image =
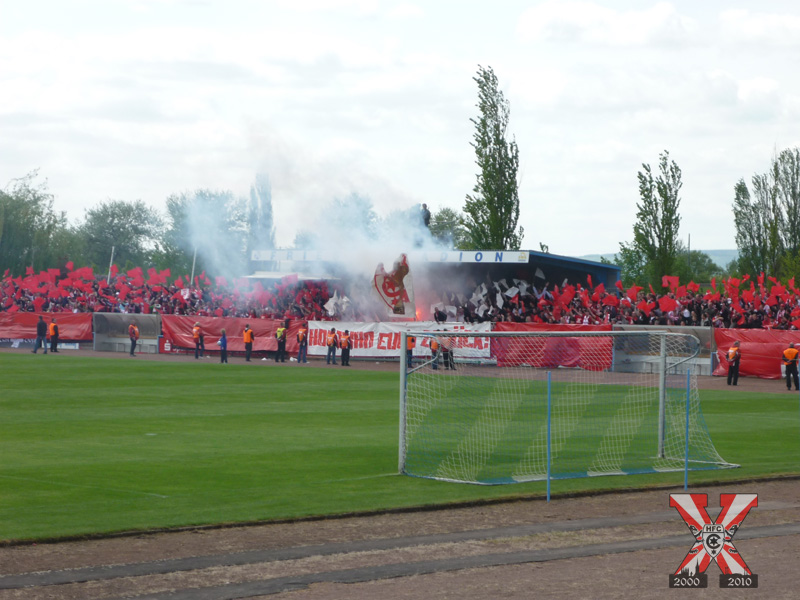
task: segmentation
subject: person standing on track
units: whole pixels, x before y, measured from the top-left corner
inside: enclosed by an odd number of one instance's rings
[[[800,380],[798,376],[798,355],[800,352],[794,347],[794,343],[790,342],[789,346],[783,353],[783,364],[785,365],[786,385],[789,392],[792,388],[792,381],[796,390],[800,389]]]
[[[56,322],[56,318],[53,318],[50,324],[49,329],[51,344],[50,352],[56,353],[58,352],[57,347],[59,336],[59,328]]]
[[[45,355],[48,352],[46,339],[48,330],[48,325],[40,314],[37,324],[37,328],[35,346],[32,353],[36,354],[40,345],[43,349]]]
[[[733,343],[733,345],[728,351],[727,356],[728,368],[727,385],[737,386],[738,382],[740,360],[741,356],[740,347],[740,343],[738,340]]]
[[[277,340],[277,350],[275,356],[275,362],[285,362],[286,358],[286,342],[289,323],[288,320],[277,327],[275,336]]]
[[[345,330],[340,338],[341,356],[341,366],[350,366],[349,360],[350,354],[350,335],[349,330]]]
[[[308,336],[308,324],[304,322],[301,326],[297,333],[298,351],[297,361],[301,364],[305,364],[308,363],[307,358]]]
[[[331,364],[336,365],[336,350],[339,344],[338,336],[337,336],[335,327],[332,327],[327,335],[327,349],[326,364]]]
[[[249,328],[249,324],[246,324],[244,329],[243,336],[243,340],[245,348],[246,361],[250,363],[253,346],[254,335],[253,331]]]
[[[226,331],[223,327],[221,330],[221,336],[217,343],[220,348],[220,363],[228,364],[227,355],[227,342]]]
[[[133,357],[135,356],[134,352],[139,338],[139,330],[136,324],[132,321],[129,326],[128,331],[129,337],[131,342],[130,351],[130,356]]]
[[[204,336],[199,322],[196,322],[192,330],[192,333],[195,345],[195,359],[197,359],[204,356]]]

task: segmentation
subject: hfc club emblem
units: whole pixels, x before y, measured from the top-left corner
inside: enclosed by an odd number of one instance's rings
[[[670,506],[676,508],[689,528],[695,541],[688,553],[674,574],[670,576],[670,587],[707,587],[707,576],[705,572],[712,562],[716,562],[722,573],[720,577],[720,587],[729,588],[758,588],[758,576],[753,574],[733,544],[732,540],[750,510],[758,505],[757,494],[720,494],[721,511],[713,522],[706,511],[707,503],[707,494],[670,494]]]

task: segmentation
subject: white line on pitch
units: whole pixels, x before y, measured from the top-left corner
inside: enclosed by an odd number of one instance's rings
[[[169,496],[153,493],[134,490],[129,490],[90,485],[56,481],[5,475],[0,475],[0,478],[9,479],[39,483],[49,485],[54,485],[59,486],[101,490],[106,491],[122,493],[135,494],[163,498],[168,498]]]

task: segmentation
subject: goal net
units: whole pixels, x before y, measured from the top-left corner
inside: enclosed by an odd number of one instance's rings
[[[688,397],[688,466],[693,470],[737,467],[723,460],[714,447],[701,411],[693,360],[699,353],[699,342],[695,336],[662,332],[566,332],[462,333],[439,331],[414,334],[418,353],[411,364],[402,356],[400,403],[400,473],[455,482],[502,484],[546,479],[550,479],[684,470],[687,456],[687,393]]]

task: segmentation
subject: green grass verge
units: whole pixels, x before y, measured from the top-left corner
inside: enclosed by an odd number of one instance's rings
[[[288,518],[542,494],[545,482],[492,487],[453,484],[397,475],[397,375],[329,367],[259,367],[211,362],[160,362],[1,353],[0,366],[0,540],[38,539],[143,529]],[[724,459],[743,465],[741,469],[691,473],[691,484],[800,472],[800,411],[796,394],[757,394],[702,391],[703,410],[715,445]],[[683,473],[564,480],[553,482],[554,493],[683,483]]]

